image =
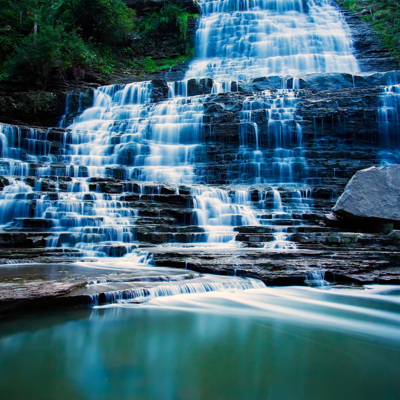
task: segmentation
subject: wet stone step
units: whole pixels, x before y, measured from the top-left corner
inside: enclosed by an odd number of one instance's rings
[[[136,225],[145,225],[149,227],[147,228],[151,228],[150,225],[157,225],[155,226],[161,225],[161,226],[166,224],[169,225],[173,225],[177,222],[176,219],[172,218],[161,218],[157,216],[153,216],[155,217],[141,217],[136,219],[135,221]]]
[[[100,253],[98,254],[104,254],[110,257],[122,257],[130,253],[137,248],[137,246],[129,244],[125,245],[126,244],[114,244],[112,243],[108,244],[104,243],[100,243],[97,245],[91,246],[91,251],[98,252]]]
[[[0,232],[0,248],[20,248],[18,247],[26,248],[41,248],[46,247],[53,238],[53,236],[48,234],[33,232],[20,232],[16,233],[6,232]]]
[[[161,218],[170,219],[174,221],[178,224],[184,225],[188,225],[191,223],[193,216],[193,210],[182,209],[162,208],[156,207],[158,208],[152,209],[146,208],[142,209],[138,209],[138,214],[141,218],[137,219],[140,221],[145,217],[152,218],[150,219],[157,218]],[[139,224],[141,223],[137,222]]]
[[[314,233],[297,233],[292,236],[292,240],[302,244],[321,244],[333,246],[361,246],[370,245],[375,247],[384,246],[398,246],[400,243],[400,238],[396,235],[383,236],[383,237],[372,234],[345,232],[336,232],[332,233],[331,231]]]
[[[13,226],[20,228],[35,229],[50,229],[58,225],[58,220],[49,219],[41,218],[14,218],[12,225]]]
[[[137,226],[132,229],[135,234],[151,233],[155,232],[166,233],[200,233],[204,232],[204,228],[197,226],[169,226],[164,224],[162,225],[150,225],[139,227]]]
[[[291,226],[287,227],[287,232],[290,233],[302,233],[313,232],[311,233],[318,232],[332,232],[332,228],[329,228],[325,226],[313,225],[307,225],[303,226]]]
[[[243,226],[235,227],[233,231],[246,234],[270,233],[281,232],[282,227],[279,225],[273,226],[275,225],[266,225],[262,226]],[[292,226],[290,225],[285,228],[288,233],[305,232],[320,232],[331,231],[332,229],[324,226],[312,225]]]
[[[141,242],[145,242],[154,244],[177,243],[196,243],[205,242],[207,238],[207,233],[193,231],[191,232],[179,232],[175,233],[167,232],[136,232],[135,239]]]
[[[42,262],[51,262],[55,260],[61,258],[66,261],[70,259],[80,258],[86,255],[78,249],[70,248],[0,248],[0,264],[12,264],[16,262],[20,263],[29,262],[34,262],[36,263],[38,259]]]
[[[244,242],[256,242],[254,243],[263,242],[270,242],[276,240],[276,239],[275,235],[271,233],[267,233],[251,234],[238,233],[235,237],[235,241]]]
[[[265,233],[267,234],[272,233],[276,230],[271,226],[240,226],[234,228],[234,231],[239,233],[246,234],[254,234]]]
[[[262,218],[260,219],[260,223],[266,226],[270,225],[279,226],[284,226],[299,225],[301,224],[301,220],[287,219],[274,218],[270,217],[272,218]]]
[[[317,221],[322,221],[324,217],[324,215],[323,213],[319,214],[313,213],[304,213],[298,214],[300,213],[295,213],[292,215],[293,219],[299,220],[316,222]],[[314,211],[318,208],[314,206],[314,208],[313,206]],[[327,207],[327,209],[330,209],[332,207]]]

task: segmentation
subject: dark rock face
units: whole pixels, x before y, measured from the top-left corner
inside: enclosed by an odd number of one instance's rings
[[[358,222],[370,225],[375,226],[387,223],[400,224],[400,165],[386,167],[373,167],[363,170],[357,172],[347,185],[344,192],[338,200],[333,210],[334,213],[343,219]]]
[[[162,79],[155,79],[153,80],[152,81],[152,91],[151,96],[154,102],[157,102],[165,100],[168,98],[168,87],[166,81]]]
[[[201,79],[192,79],[188,81],[188,96],[193,96],[205,94],[210,94],[212,90],[213,84],[213,80],[208,78],[203,78]]]

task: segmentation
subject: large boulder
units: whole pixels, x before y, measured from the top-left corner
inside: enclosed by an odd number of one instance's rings
[[[339,198],[333,210],[333,212],[340,220],[360,225],[372,231],[382,230],[394,225],[400,226],[400,164],[388,167],[373,167],[359,171],[354,175],[347,185],[344,192]]]

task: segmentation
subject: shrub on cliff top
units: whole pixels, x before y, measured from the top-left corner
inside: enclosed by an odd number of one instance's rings
[[[0,75],[5,74],[26,81],[36,81],[43,84],[49,79],[68,73],[79,75],[79,71],[91,66],[97,66],[107,72],[105,64],[109,58],[102,55],[110,53],[118,55],[133,27],[132,17],[134,13],[120,0],[0,0]]]

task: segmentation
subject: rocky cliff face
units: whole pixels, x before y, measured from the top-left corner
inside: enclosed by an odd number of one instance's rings
[[[388,167],[373,167],[363,170],[358,171],[352,178],[346,187],[344,192],[339,198],[333,210],[336,216],[345,223],[352,224],[358,224],[372,231],[380,229],[385,226],[389,228],[388,230],[393,229],[393,226],[398,226],[400,222],[400,164]]]

